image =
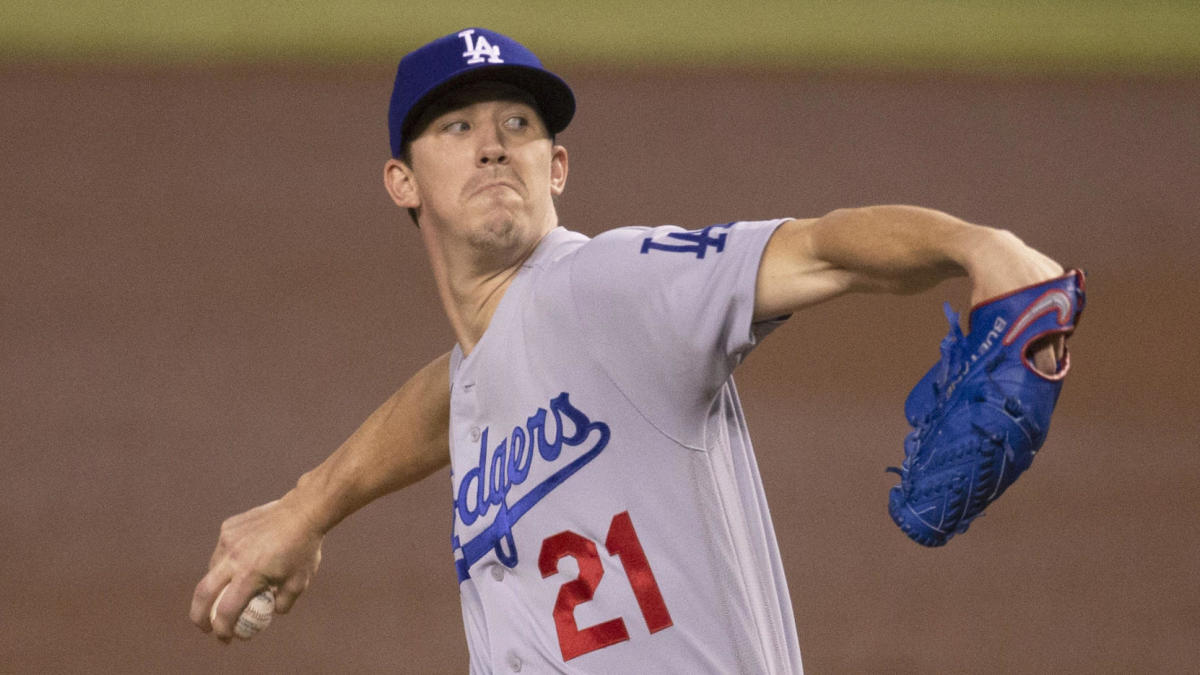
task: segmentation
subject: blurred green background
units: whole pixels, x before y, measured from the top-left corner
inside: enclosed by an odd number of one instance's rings
[[[90,0],[10,0],[0,3],[0,61],[131,62],[278,62],[332,64],[388,62],[426,40],[471,25],[483,25],[519,37],[547,60],[560,65],[787,68],[890,71],[923,70],[1008,73],[1193,74],[1200,71],[1200,1],[1064,2],[1024,0],[796,2],[776,0],[748,3],[695,0],[579,2],[536,0],[524,2],[415,2],[372,0],[285,2],[266,0]]]

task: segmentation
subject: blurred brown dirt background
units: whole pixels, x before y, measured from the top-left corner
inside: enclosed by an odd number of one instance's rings
[[[417,367],[453,345],[416,232],[381,187],[391,69],[48,67],[0,67],[0,219],[1,447],[0,670],[11,672],[465,672],[466,658],[449,539],[450,495],[445,471],[350,518],[327,537],[322,571],[295,609],[250,643],[222,646],[190,625],[186,611],[225,517],[277,497],[330,452]],[[1006,227],[1064,263],[1089,270],[1089,305],[1072,347],[1074,362],[1047,445],[1030,472],[969,531],[942,550],[926,550],[908,541],[886,516],[887,467],[902,458],[903,396],[937,356],[942,300],[965,301],[961,282],[907,298],[852,297],[797,315],[753,354],[738,375],[790,583],[804,661],[809,672],[1189,672],[1200,663],[1198,387],[1195,255],[1200,194],[1200,79],[1011,79],[976,77],[567,71],[579,98],[579,116],[560,139],[571,151],[571,177],[559,211],[563,224],[591,235],[620,225],[674,223],[694,227],[741,218],[818,215],[841,206],[898,202],[936,207],[973,221]]]

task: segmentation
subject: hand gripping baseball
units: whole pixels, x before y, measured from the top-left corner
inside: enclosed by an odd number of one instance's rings
[[[930,369],[910,393],[904,411],[913,430],[905,440],[905,458],[901,467],[888,469],[901,475],[901,483],[890,490],[888,511],[895,523],[913,540],[925,546],[943,546],[954,534],[966,531],[971,522],[1028,468],[1045,440],[1052,413],[1069,367],[1069,356],[1065,351],[1058,371],[1043,375],[1031,363],[1031,352],[1048,337],[1072,334],[1084,305],[1084,274],[1074,269],[1063,276],[1013,291],[974,307],[970,316],[970,333],[964,336],[959,328],[957,314],[946,306],[951,331],[941,344],[942,359]]]
[[[265,588],[275,588],[275,613],[286,613],[314,576],[320,564],[323,535],[314,528],[302,510],[290,502],[290,495],[229,518],[222,524],[220,536],[207,573],[195,587],[189,617],[204,632],[212,631],[225,643],[232,639],[239,616],[255,595]]]

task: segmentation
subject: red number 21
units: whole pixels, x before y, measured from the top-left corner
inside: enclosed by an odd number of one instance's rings
[[[575,606],[591,600],[604,572],[594,541],[568,530],[546,538],[543,542],[539,557],[539,567],[544,579],[556,573],[559,560],[567,555],[573,557],[579,565],[579,576],[560,587],[553,613],[564,661],[630,639],[623,620],[619,617],[579,630],[574,615]],[[627,510],[614,516],[605,541],[605,546],[610,555],[618,555],[650,633],[672,626],[671,618]]]

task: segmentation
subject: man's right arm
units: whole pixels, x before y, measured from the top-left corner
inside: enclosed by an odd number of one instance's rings
[[[307,588],[320,563],[322,537],[340,521],[376,498],[415,483],[448,464],[449,388],[449,353],[427,364],[372,414],[328,459],[300,478],[296,487],[279,499],[226,519],[206,574],[195,588],[189,617],[202,631],[214,630],[219,640],[231,640],[234,626],[242,610],[257,591],[268,586],[276,587],[276,612],[288,612],[297,597]],[[221,599],[214,621],[210,621],[211,606],[226,585],[230,587]]]

